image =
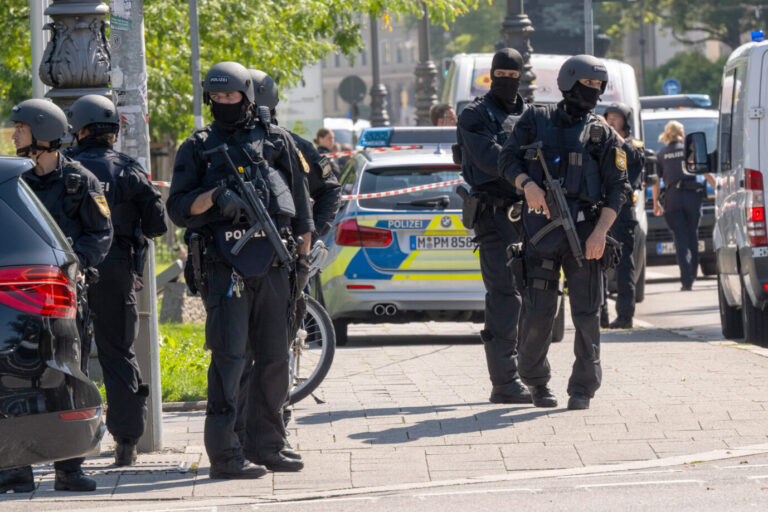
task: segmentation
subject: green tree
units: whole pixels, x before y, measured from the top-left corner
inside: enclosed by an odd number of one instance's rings
[[[674,77],[681,82],[681,93],[698,93],[709,94],[715,106],[719,103],[720,85],[724,65],[727,57],[722,57],[715,62],[711,62],[698,52],[678,52],[669,61],[656,69],[647,71],[646,78],[646,90],[648,95],[663,94],[662,85],[664,80]]]
[[[232,60],[269,72],[283,87],[299,82],[304,66],[317,61],[329,53],[339,51],[352,54],[361,48],[360,22],[368,13],[381,18],[384,26],[388,26],[392,17],[419,15],[426,3],[432,21],[446,23],[477,7],[478,0],[348,0],[329,2],[325,0],[269,0],[244,2],[240,0],[200,0],[198,6],[201,47],[201,66],[204,70],[217,61]],[[150,128],[154,137],[167,133],[179,137],[188,133],[192,129],[189,31],[186,2],[169,2],[165,0],[144,0],[150,115]],[[30,95],[31,74],[29,48],[28,0],[2,0],[0,8],[0,41],[4,47],[0,61],[0,116],[7,116],[10,106]]]

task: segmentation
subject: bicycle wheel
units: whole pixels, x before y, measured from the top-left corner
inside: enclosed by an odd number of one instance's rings
[[[293,404],[303,399],[315,390],[325,377],[330,369],[335,351],[335,334],[331,318],[319,302],[313,298],[305,295],[307,310],[304,320],[300,329],[306,332],[306,336],[303,340],[297,335],[293,342],[290,353],[291,389],[289,399],[289,404]]]

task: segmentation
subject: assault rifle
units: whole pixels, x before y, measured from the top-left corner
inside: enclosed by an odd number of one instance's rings
[[[235,244],[230,251],[234,256],[238,255],[246,243],[262,230],[276,252],[281,263],[287,266],[293,264],[293,259],[266,208],[259,196],[252,182],[243,180],[245,169],[241,167],[236,167],[228,153],[228,144],[223,144],[203,152],[203,157],[216,153],[222,153],[228,169],[235,179],[237,191],[248,207],[246,211],[246,215],[250,226],[246,233]]]
[[[526,149],[525,160],[538,160],[542,167],[545,179],[546,196],[546,203],[550,213],[550,222],[536,233],[529,241],[535,246],[544,236],[561,226],[565,232],[571,251],[579,267],[583,265],[584,256],[574,222],[570,214],[564,191],[560,182],[553,179],[549,171],[544,157],[542,153],[543,142],[539,141],[532,144],[521,146],[522,151]]]

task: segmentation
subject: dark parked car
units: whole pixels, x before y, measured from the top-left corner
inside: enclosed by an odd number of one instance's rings
[[[97,388],[81,370],[81,350],[76,320],[77,312],[76,278],[78,269],[77,258],[53,219],[20,177],[22,173],[32,168],[34,164],[28,159],[0,157],[0,218],[2,222],[0,233],[0,369],[0,470],[45,461],[65,459],[83,455],[99,444],[104,431],[101,398]]]

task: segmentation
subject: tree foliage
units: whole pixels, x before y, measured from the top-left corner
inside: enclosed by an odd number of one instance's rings
[[[669,61],[653,70],[648,70],[646,74],[646,94],[651,95],[663,95],[662,83],[669,78],[676,78],[681,82],[681,93],[698,93],[709,94],[715,106],[719,103],[720,89],[723,70],[727,56],[722,57],[715,62],[711,62],[698,52],[678,52]]]
[[[201,48],[201,67],[203,72],[216,61],[231,60],[269,72],[283,87],[297,83],[305,65],[315,62],[331,52],[355,53],[362,45],[359,23],[369,14],[381,19],[386,28],[393,17],[420,15],[425,4],[432,20],[438,23],[452,22],[459,16],[476,8],[478,0],[348,0],[329,2],[325,0],[269,0],[244,2],[240,0],[199,0],[198,8]],[[150,127],[154,137],[164,133],[182,137],[192,129],[192,89],[187,1],[143,0],[144,7],[150,113]],[[0,7],[0,41],[4,50],[0,60],[0,116],[6,115],[12,105],[31,94],[28,0],[2,0]]]

